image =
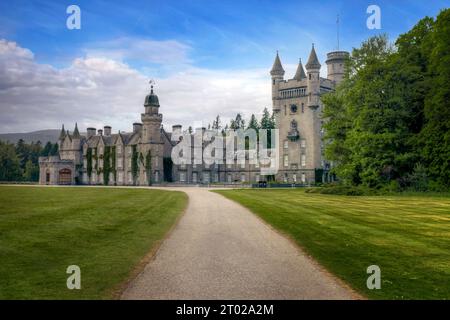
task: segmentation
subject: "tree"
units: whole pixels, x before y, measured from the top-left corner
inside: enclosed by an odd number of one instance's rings
[[[236,119],[232,119],[230,123],[230,129],[236,130],[239,129],[244,129],[245,127],[245,121],[242,117],[240,113],[238,113],[235,118]]]
[[[20,165],[20,161],[16,153],[14,145],[0,141],[0,181],[16,181],[21,180],[22,176]]]
[[[450,187],[450,88],[449,84],[450,74],[450,9],[441,11],[432,27],[432,32],[428,39],[424,47],[430,50],[428,71],[429,79],[429,89],[425,99],[424,112],[425,124],[423,129],[420,134],[421,154],[430,176],[440,184]]]
[[[221,122],[220,117],[218,114],[213,122],[212,127],[213,130],[219,131],[222,127],[221,126]]]
[[[421,20],[409,31],[397,38],[395,51],[389,44],[386,36],[375,36],[364,42],[359,49],[354,49],[348,61],[344,80],[335,91],[322,97],[324,103],[325,157],[335,163],[333,170],[345,183],[362,184],[372,187],[382,186],[396,179],[399,184],[414,177],[420,177],[420,181],[426,181],[430,178],[442,185],[450,186],[450,87],[447,82],[450,77],[450,9],[442,11],[435,21],[428,17]],[[426,184],[421,182],[420,190]]]
[[[27,181],[33,181],[35,182],[39,180],[39,167],[36,163],[35,165],[31,160],[28,160],[26,163],[24,172],[23,177],[24,180]]]
[[[259,130],[259,124],[257,120],[255,115],[253,114],[252,114],[247,128],[249,128],[253,129],[257,131]]]
[[[49,142],[48,141],[44,147],[41,152],[41,156],[47,156],[49,155],[53,145],[52,144],[50,141]]]
[[[58,155],[59,149],[59,147],[57,143],[53,144],[53,145],[49,155],[52,156],[54,156]]]
[[[265,140],[262,136],[262,140],[264,144],[267,140],[267,148],[271,148],[272,147],[271,140],[271,129],[275,129],[275,125],[274,116],[270,114],[267,108],[264,108],[263,113],[260,124],[260,128],[262,129],[266,129],[267,131],[267,136]]]

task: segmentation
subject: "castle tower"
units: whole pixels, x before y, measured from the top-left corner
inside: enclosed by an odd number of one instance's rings
[[[66,136],[66,132],[64,126],[64,125],[63,123],[58,140],[58,146],[59,150],[61,149],[62,145],[63,142]]]
[[[308,107],[312,109],[317,109],[319,106],[320,84],[320,72],[321,64],[320,64],[313,44],[308,61],[306,65],[307,75]]]
[[[82,160],[82,153],[81,142],[81,138],[76,122],[75,127],[72,136],[72,142],[73,158],[75,162],[76,166],[77,165],[81,164]]]
[[[146,96],[144,104],[145,112],[141,114],[141,118],[143,125],[142,137],[141,141],[142,143],[159,142],[160,140],[160,129],[162,121],[162,114],[159,113],[159,101],[158,96],[154,94],[153,85],[151,85],[151,92]]]
[[[349,53],[345,51],[335,51],[327,54],[327,58],[326,62],[327,66],[327,78],[332,81],[336,84],[339,84],[343,80],[345,69],[345,63],[349,56]]]
[[[271,70],[270,73],[272,80],[272,99],[274,100],[278,98],[279,90],[279,83],[283,81],[284,77],[285,71],[282,66],[279,56],[278,52],[278,50]]]

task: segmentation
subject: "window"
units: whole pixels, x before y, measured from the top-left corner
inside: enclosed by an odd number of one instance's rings
[[[241,182],[245,182],[246,181],[246,177],[244,173],[242,173],[241,176]]]
[[[132,149],[131,145],[128,149],[128,154],[131,155],[132,153]]]
[[[128,175],[128,182],[131,183],[133,182],[133,177],[131,172],[129,172]]]
[[[157,182],[159,182],[159,171],[155,171],[154,181]]]
[[[289,163],[289,160],[288,155],[284,155],[284,166],[287,167],[288,167]]]
[[[297,122],[294,120],[292,120],[291,123],[291,129],[293,130],[297,130]]]
[[[287,183],[288,181],[288,174],[286,173],[284,173],[283,178],[284,183]]]
[[[296,174],[293,174],[293,182],[296,183],[297,182],[297,178]]]
[[[301,166],[304,167],[306,166],[306,156],[307,155],[303,154],[301,156]]]
[[[123,182],[123,172],[119,172],[118,175],[118,182],[121,183]]]
[[[301,140],[301,148],[305,148],[306,146],[306,142],[303,138],[303,140]]]
[[[290,106],[290,109],[292,113],[296,113],[298,108],[297,109],[297,105],[294,104]]]
[[[304,113],[304,103],[302,103],[301,106],[301,112]]]
[[[122,146],[121,145],[117,145],[117,149],[116,147],[117,151],[117,153],[121,153],[122,151]]]
[[[193,183],[197,183],[197,172],[194,172],[192,175],[192,181]]]
[[[123,159],[122,158],[118,158],[117,161],[117,166],[118,168],[122,168],[123,164]]]
[[[216,173],[214,175],[214,182],[219,182],[219,175],[220,174]]]
[[[180,182],[185,182],[185,173],[184,172],[180,172],[179,174],[179,178]]]
[[[205,183],[209,183],[210,181],[210,173],[208,172],[203,172],[203,182]]]
[[[259,182],[260,180],[260,175],[258,174],[256,174],[255,179],[256,182]]]
[[[305,173],[302,173],[301,176],[301,182],[304,183],[306,182],[306,178]]]
[[[155,167],[157,168],[159,165],[159,157],[157,156],[155,156]]]
[[[232,178],[231,174],[228,174],[227,178],[227,182],[230,183],[232,182]]]
[[[288,149],[288,142],[286,139],[284,142],[284,149]]]

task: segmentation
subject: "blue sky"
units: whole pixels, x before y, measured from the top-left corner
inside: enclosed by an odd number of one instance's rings
[[[276,50],[280,51],[282,62],[292,69],[299,57],[306,60],[313,42],[320,58],[324,62],[326,53],[336,49],[336,15],[340,14],[340,49],[350,50],[372,35],[385,31],[393,41],[399,34],[407,31],[420,19],[427,15],[436,16],[440,10],[448,6],[448,1],[399,0],[381,1],[253,1],[204,0],[184,1],[14,1],[0,1],[0,38],[32,52],[33,63],[39,65],[49,65],[57,71],[73,68],[75,59],[102,58],[122,63],[145,78],[168,79],[175,74],[194,70],[208,76],[232,76],[234,72],[241,76],[251,71],[270,70]],[[81,30],[67,30],[66,25],[66,7],[76,3],[81,9]],[[370,30],[366,28],[367,8],[371,3],[381,7],[382,30]],[[168,108],[173,108],[169,122],[186,122],[174,117],[177,101],[173,100]],[[100,120],[93,117],[79,120],[86,125],[96,123]],[[267,97],[255,103],[267,104],[270,93],[267,89]],[[11,125],[0,129],[4,131],[23,127]],[[256,113],[266,105],[250,106]],[[76,121],[70,117],[62,116],[61,120]],[[229,116],[240,107],[230,108]],[[56,126],[56,121],[41,124]]]

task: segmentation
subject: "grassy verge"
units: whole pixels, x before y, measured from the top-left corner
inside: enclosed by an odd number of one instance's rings
[[[187,197],[184,193],[157,190],[139,189],[93,188],[66,188],[14,187],[0,186],[0,299],[107,299],[112,297],[115,289],[126,279],[137,264],[166,233],[186,206]],[[81,290],[68,290],[66,286],[67,275],[66,268],[70,265],[78,265],[81,269]]]
[[[376,299],[450,299],[450,198],[440,197],[406,196],[362,196],[356,197],[305,193],[298,190],[231,190],[215,191],[245,206],[276,228],[292,238],[325,267],[364,295]],[[381,290],[369,290],[366,286],[367,275],[366,270],[369,265],[378,265],[381,269]]]

